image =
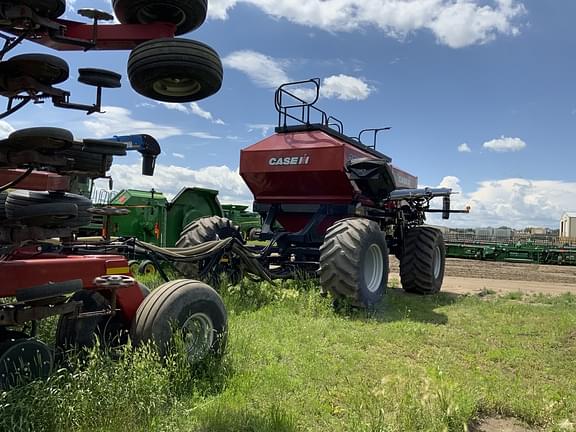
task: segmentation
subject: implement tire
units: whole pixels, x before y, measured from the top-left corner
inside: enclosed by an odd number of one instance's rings
[[[320,249],[320,285],[337,299],[346,299],[356,306],[366,307],[379,303],[387,287],[389,262],[388,249],[385,237],[377,223],[367,219],[351,218],[338,221],[327,230],[324,242]]]
[[[176,25],[176,35],[181,35],[193,31],[202,25],[206,19],[207,11],[207,0],[113,0],[113,8],[116,16],[121,23],[126,24],[149,24],[157,22],[168,22]]]
[[[445,268],[445,247],[442,233],[436,229],[428,227],[417,227],[407,230],[404,241],[404,253],[400,260],[400,274],[402,287],[406,292],[423,295],[428,295],[437,293],[441,290]]]
[[[133,89],[138,93],[144,96],[157,101],[178,103],[198,101],[206,98],[218,92],[222,86],[223,74],[223,69],[220,57],[211,47],[200,42],[186,39],[155,39],[141,44],[132,50],[128,62],[128,76]]]
[[[224,239],[234,237],[241,239],[241,235],[237,227],[229,219],[217,216],[211,216],[198,219],[192,222],[185,227],[182,232],[180,238],[176,244],[176,248],[189,248],[206,242]],[[186,278],[198,279],[202,268],[202,262],[179,262],[174,265]]]
[[[221,298],[215,290],[204,283],[192,280],[175,280],[162,285],[146,297],[138,309],[132,327],[132,340],[136,346],[148,342],[153,342],[160,355],[164,356],[169,353],[173,340],[173,331],[180,331],[190,363],[201,361],[209,357],[221,358],[225,350],[227,338],[227,313]]]

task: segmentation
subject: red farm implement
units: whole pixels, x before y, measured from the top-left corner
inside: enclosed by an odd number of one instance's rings
[[[226,311],[218,294],[206,284],[190,280],[179,280],[166,283],[152,293],[132,278],[127,259],[113,250],[99,250],[89,253],[76,246],[78,229],[90,223],[93,213],[101,214],[115,209],[95,209],[89,199],[69,192],[81,189],[79,185],[106,175],[115,157],[125,155],[130,145],[116,140],[78,140],[66,129],[37,127],[14,132],[0,143],[0,296],[4,301],[0,303],[0,389],[49,374],[54,365],[56,354],[65,355],[69,350],[94,346],[97,339],[106,347],[125,343],[130,335],[135,344],[152,340],[163,354],[168,349],[175,324],[184,332],[190,361],[221,353],[226,339]],[[96,103],[82,104],[70,102],[70,92],[54,86],[64,83],[69,77],[69,65],[61,58],[44,54],[24,54],[5,59],[6,55],[22,42],[31,41],[60,51],[131,50],[128,62],[128,77],[135,91],[152,99],[169,102],[188,102],[202,99],[216,93],[221,88],[222,68],[218,53],[203,43],[174,37],[198,28],[206,18],[207,0],[164,0],[160,1],[114,0],[113,5],[119,24],[101,24],[114,18],[108,13],[92,9],[78,11],[89,23],[60,19],[66,9],[65,0],[25,0],[17,2],[0,1],[0,37],[5,41],[0,53],[0,94],[8,99],[7,108],[0,118],[5,118],[29,104],[50,100],[56,107],[83,110],[89,114],[101,111],[102,88],[119,88],[121,75],[101,69],[79,69],[79,82],[96,87]],[[59,317],[54,346],[37,339],[38,321],[51,316]],[[137,148],[144,155],[143,174],[152,175],[159,147],[147,145]]]

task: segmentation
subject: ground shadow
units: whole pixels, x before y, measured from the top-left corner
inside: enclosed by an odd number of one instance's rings
[[[251,410],[243,410],[221,406],[202,412],[199,417],[199,425],[197,430],[203,432],[273,432],[295,432],[297,429],[294,419],[283,410],[277,407],[273,407],[256,412]]]
[[[411,321],[441,325],[448,324],[448,317],[443,313],[437,311],[438,308],[451,305],[457,302],[462,296],[451,293],[441,293],[429,296],[423,296],[407,293],[401,289],[392,288],[388,289],[381,302],[377,305],[371,308],[363,310],[340,304],[335,305],[335,310],[339,313],[349,316],[353,319],[371,321],[376,320],[380,322]]]

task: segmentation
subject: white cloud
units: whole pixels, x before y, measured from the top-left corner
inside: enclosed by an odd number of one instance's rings
[[[168,137],[182,135],[183,133],[181,129],[175,127],[162,125],[146,121],[134,119],[130,110],[122,107],[113,106],[103,107],[104,114],[94,114],[88,119],[82,122],[85,128],[89,130],[93,138],[104,138],[116,135],[143,134],[148,134],[160,140]]]
[[[201,108],[197,102],[193,102],[189,104],[189,106],[190,112],[193,114],[210,121],[216,124],[222,125],[226,125],[224,121],[220,119],[215,119],[212,113]]]
[[[172,156],[180,159],[184,159],[185,157],[186,156],[180,153],[172,153]]]
[[[159,102],[159,101],[155,103],[157,103],[160,105],[164,106],[166,108],[171,110],[175,110],[181,112],[188,113],[188,109],[187,108],[184,104],[180,103],[173,103]]]
[[[501,136],[503,137],[496,139],[484,143],[482,146],[490,151],[499,152],[515,152],[523,150],[527,145],[523,140],[519,138],[514,138]]]
[[[192,114],[202,118],[210,121],[215,124],[222,125],[226,124],[222,119],[218,119],[214,118],[213,114],[201,108],[198,103],[194,102],[188,104],[188,105],[181,103],[175,103],[155,102],[158,104],[163,106],[168,109],[177,111],[188,114]]]
[[[210,17],[217,19],[227,19],[229,10],[242,3],[255,6],[274,18],[281,18],[307,27],[318,28],[331,32],[342,31],[355,31],[372,27],[376,27],[389,37],[403,39],[412,33],[423,30],[432,31],[438,42],[454,48],[490,42],[500,35],[517,35],[519,31],[518,18],[525,14],[525,7],[520,0],[308,0],[304,3],[300,0],[210,0]]]
[[[183,166],[157,164],[154,176],[150,177],[141,175],[141,164],[128,165],[114,164],[109,172],[114,180],[114,188],[118,190],[131,188],[145,190],[155,189],[164,193],[169,197],[175,196],[182,187],[199,187],[219,190],[219,198],[220,202],[245,203],[252,203],[252,195],[237,171],[225,166],[210,166],[194,170]]]
[[[258,85],[265,88],[275,88],[282,84],[286,83],[290,80],[287,74],[284,70],[285,62],[272,58],[261,53],[249,50],[243,50],[234,52],[223,59],[224,66],[238,70],[244,73],[253,81]]]
[[[458,152],[464,153],[468,153],[472,152],[471,148],[470,147],[467,143],[463,143],[458,146]]]
[[[342,74],[328,77],[323,80],[321,91],[322,97],[335,98],[346,101],[353,100],[366,100],[373,91],[368,84],[360,79]]]
[[[453,208],[463,208],[467,205],[471,205],[471,213],[467,215],[453,215],[446,225],[468,227],[491,226],[508,226],[516,228],[522,228],[530,226],[544,226],[557,228],[562,214],[566,211],[576,211],[576,182],[566,182],[554,180],[535,180],[516,178],[483,181],[478,184],[475,190],[467,192],[463,191],[458,177],[445,177],[440,184],[441,187],[449,187],[460,193],[452,197]],[[440,222],[439,217],[429,217],[430,221]]]
[[[11,133],[15,131],[15,129],[12,125],[7,122],[3,120],[0,120],[0,139],[3,139],[8,137]]]
[[[267,136],[270,130],[273,130],[276,126],[277,125],[269,124],[250,124],[246,126],[248,127],[248,131],[249,132],[259,131],[263,137]]]
[[[235,51],[223,59],[223,63],[228,67],[243,72],[258,86],[266,88],[274,89],[288,82],[294,81],[285,70],[289,64],[288,61],[275,58],[251,50]],[[333,98],[347,101],[356,100],[365,100],[375,90],[361,79],[342,74],[325,77],[321,85],[321,96],[325,98]],[[316,94],[312,87],[304,85],[300,88],[291,89],[290,92],[302,99],[312,101]]]
[[[213,135],[209,133],[205,132],[192,132],[187,134],[187,135],[192,136],[192,137],[201,139],[218,140],[222,138],[219,136]]]

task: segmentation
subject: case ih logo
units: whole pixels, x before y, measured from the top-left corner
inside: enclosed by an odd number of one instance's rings
[[[271,166],[283,166],[304,165],[308,165],[310,161],[310,157],[307,155],[302,156],[290,157],[277,157],[279,158],[274,157],[268,160],[268,164]]]

